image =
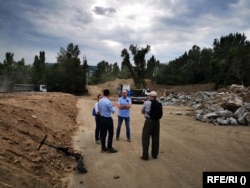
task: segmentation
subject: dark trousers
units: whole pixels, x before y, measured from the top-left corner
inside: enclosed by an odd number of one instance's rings
[[[101,117],[98,113],[95,117],[96,126],[95,131],[95,139],[96,141],[101,139]]]
[[[160,127],[160,121],[158,120],[153,120],[149,118],[146,118],[143,129],[142,134],[142,142],[143,154],[143,158],[149,158],[149,153],[148,153],[150,141],[150,136],[152,140],[151,146],[152,144],[151,153],[151,154],[153,158],[157,158],[159,151],[159,145]]]
[[[102,148],[106,148],[106,137],[108,133],[108,137],[107,148],[110,149],[112,148],[113,137],[114,133],[114,128],[113,121],[112,117],[107,118],[105,117],[101,117],[101,131],[102,135],[101,133]]]

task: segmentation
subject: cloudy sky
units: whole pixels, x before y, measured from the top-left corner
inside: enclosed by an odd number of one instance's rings
[[[244,33],[248,41],[250,36],[250,0],[125,0],[25,0],[7,0],[1,1],[0,12],[0,62],[4,61],[6,52],[14,53],[14,60],[18,61],[24,58],[27,65],[33,63],[34,56],[39,54],[40,51],[45,51],[46,57],[46,62],[55,62],[61,47],[65,49],[70,42],[78,46],[81,52],[80,57],[81,61],[86,56],[89,65],[95,65],[103,60],[113,63],[117,62],[119,66],[122,59],[120,55],[124,48],[129,48],[130,44],[136,45],[140,48],[144,48],[147,44],[151,46],[151,50],[146,59],[154,55],[156,59],[162,63],[166,63],[178,57],[196,45],[202,48],[211,48],[214,39],[218,39],[231,33]]]

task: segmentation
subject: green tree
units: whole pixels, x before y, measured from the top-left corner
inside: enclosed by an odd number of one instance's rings
[[[201,81],[202,73],[200,67],[201,64],[200,59],[200,47],[196,45],[194,45],[190,51],[189,49],[188,55],[188,59],[186,69],[187,73],[186,78],[188,80],[187,83],[190,84],[195,84],[200,82]]]
[[[157,60],[156,60],[154,56],[150,56],[152,57],[147,61],[146,74],[145,78],[152,79],[150,80],[155,80],[155,75],[156,77],[157,72],[159,69],[160,62]]]
[[[3,85],[6,90],[6,91],[10,91],[12,87],[13,84],[17,84],[30,83],[30,65],[26,66],[23,58],[20,60],[16,62],[14,59],[14,53],[8,52],[7,52],[4,60],[0,67],[0,84],[2,87]]]
[[[119,75],[120,71],[120,69],[117,63],[114,63],[112,66],[112,71],[115,77],[117,77]]]
[[[243,34],[235,33],[237,34],[230,34],[224,37],[221,37],[220,40],[216,39],[214,40],[213,47],[214,54],[213,55],[213,61],[215,61],[219,64],[217,66],[219,71],[217,72],[216,77],[221,79],[216,79],[216,86],[219,87],[229,85],[234,83],[239,84],[247,85],[250,83],[247,83],[249,71],[249,57],[250,53],[249,48],[249,41],[246,40],[246,36]]]
[[[34,60],[32,70],[32,83],[35,84],[39,85],[40,84],[44,84],[46,83],[45,72],[45,53],[44,51],[40,51],[39,56],[36,55],[34,58]]]
[[[145,58],[146,54],[150,51],[150,47],[148,44],[145,48],[141,48],[141,49],[136,46],[132,45],[130,45],[129,49],[132,55],[133,55],[133,59],[134,67],[130,61],[130,56],[127,50],[128,49],[123,49],[121,53],[121,57],[123,57],[122,66],[122,67],[126,66],[128,69],[134,81],[135,87],[138,88],[142,88],[140,87],[146,88],[146,83],[144,79],[145,79],[146,73],[146,62]]]
[[[10,52],[6,52],[5,57],[5,58],[2,65],[1,64],[0,78],[0,82],[1,90],[5,91],[9,91],[11,89],[12,85],[15,81],[14,82],[15,74],[15,68],[16,68],[15,64],[16,64],[14,60],[14,54]]]
[[[84,55],[83,60],[83,73],[84,79],[83,80],[83,84],[85,87],[88,83],[88,81],[87,78],[88,80],[87,75],[88,69],[89,67],[87,61],[87,59]],[[84,93],[86,91],[86,87],[85,89]]]
[[[119,78],[123,79],[127,79],[132,78],[130,71],[129,72],[128,67],[123,66],[121,69],[120,73],[119,74]]]
[[[5,59],[3,63],[6,70],[9,71],[10,74],[15,68],[14,53],[8,52],[6,52]]]
[[[78,45],[73,45],[75,44],[71,43],[67,46],[67,49],[61,48],[57,58],[57,63],[59,64],[57,72],[59,74],[58,77],[57,89],[61,90],[59,91],[75,94],[82,94],[86,90],[85,86],[86,82],[86,73],[83,66],[81,66],[81,62],[78,56],[80,55],[80,51],[78,47]]]
[[[213,53],[212,54],[212,49],[208,48],[204,48],[201,50],[200,57],[200,62],[199,75],[200,81],[198,82],[203,83],[211,82],[210,75],[209,67],[210,67],[212,57]]]
[[[120,71],[119,67],[117,63],[111,64],[103,60],[97,64],[97,69],[94,73],[91,79],[92,83],[96,84],[99,83],[104,83],[102,82],[113,80],[119,76]]]
[[[94,73],[92,77],[93,84],[94,83],[101,83],[105,81],[104,78],[107,73],[109,68],[108,69],[109,63],[103,60],[104,61],[99,62],[97,65],[97,69]]]

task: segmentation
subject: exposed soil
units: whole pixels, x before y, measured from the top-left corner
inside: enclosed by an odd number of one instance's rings
[[[91,112],[95,102],[95,97],[106,88],[110,89],[112,93],[111,100],[117,101],[117,89],[120,83],[132,84],[132,80],[118,80],[94,86],[88,86],[89,96],[77,97],[62,93],[32,93],[0,94],[0,142],[1,146],[0,155],[0,187],[75,187],[139,187],[202,187],[202,171],[250,171],[250,165],[248,161],[250,157],[250,130],[248,126],[216,126],[197,121],[193,117],[185,115],[191,109],[184,107],[164,106],[164,115],[161,122],[160,153],[157,160],[141,161],[141,133],[144,119],[140,111],[142,105],[133,105],[131,109],[131,125],[132,143],[127,142],[125,135],[125,125],[122,126],[120,141],[114,140],[114,146],[119,152],[115,154],[100,153],[100,145],[95,144],[94,139],[95,122]],[[37,149],[45,135],[48,135],[46,142],[52,145],[66,147],[73,152],[82,154],[88,173],[80,174],[75,168],[77,163],[75,159],[44,144],[39,151]],[[198,91],[207,91],[212,90],[212,84],[188,86],[158,86],[148,82],[148,88],[156,90],[162,96],[167,89],[176,93],[181,92],[190,93]],[[115,129],[117,125],[117,112],[113,116]],[[175,115],[177,111],[182,111],[184,115]]]
[[[78,127],[75,120],[78,112],[76,106],[77,98],[71,95],[60,93],[17,93],[13,94],[0,94],[0,137],[1,135],[0,143],[1,147],[0,156],[0,187],[62,187],[62,182],[61,178],[65,176],[72,171],[75,164],[75,160],[64,156],[64,153],[57,152],[56,149],[43,145],[39,151],[37,150],[45,135],[48,135],[46,142],[55,146],[61,146],[71,148],[72,142],[71,142],[73,133],[74,134]]]

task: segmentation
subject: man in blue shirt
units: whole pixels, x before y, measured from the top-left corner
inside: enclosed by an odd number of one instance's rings
[[[119,140],[120,135],[120,131],[122,124],[123,120],[125,120],[126,131],[127,141],[130,142],[131,142],[130,131],[130,110],[132,103],[130,98],[128,97],[127,96],[127,90],[123,90],[122,92],[122,96],[118,99],[118,106],[117,104],[118,110],[118,123],[116,133],[116,140]]]
[[[114,131],[113,120],[111,114],[115,112],[115,108],[116,104],[111,102],[109,98],[110,92],[107,88],[103,92],[103,98],[99,100],[98,107],[99,107],[99,111],[101,118],[100,117],[101,129],[101,144],[102,146],[101,151],[104,152],[115,153],[118,151],[112,147]],[[106,146],[106,138],[108,132],[108,136],[107,147]]]

